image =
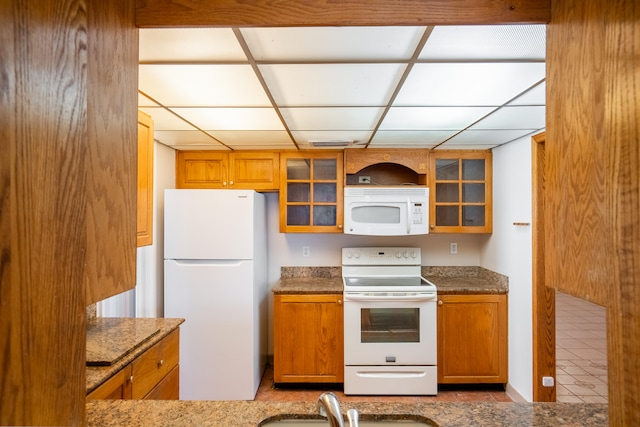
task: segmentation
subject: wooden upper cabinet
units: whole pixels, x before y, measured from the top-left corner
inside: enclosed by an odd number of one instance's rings
[[[279,183],[279,153],[267,151],[245,151],[232,153],[212,151],[176,151],[176,188],[205,189],[251,189],[259,191],[274,191],[278,189]]]
[[[468,150],[448,151],[443,150],[430,153],[429,181],[430,193],[430,232],[455,233],[492,233],[492,155],[490,151],[472,151]]]
[[[153,211],[154,145],[154,136],[153,121],[150,115],[138,110],[138,150],[137,195],[137,247],[152,245],[153,227]]]
[[[426,185],[428,166],[428,150],[424,149],[344,149],[344,173],[345,185],[361,185],[365,184],[380,185],[396,185],[409,184]]]
[[[285,152],[281,153],[280,213],[280,232],[290,232],[341,233],[343,225],[343,151],[326,151],[307,151]]]

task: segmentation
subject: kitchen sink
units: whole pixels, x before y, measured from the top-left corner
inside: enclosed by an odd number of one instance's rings
[[[285,419],[281,420],[268,421],[264,424],[260,424],[261,427],[300,427],[329,426],[329,422],[326,420],[310,419]],[[382,421],[361,420],[358,425],[361,427],[410,427],[433,426],[436,424],[426,422],[411,420],[380,420]],[[348,422],[345,420],[345,426],[348,426]]]

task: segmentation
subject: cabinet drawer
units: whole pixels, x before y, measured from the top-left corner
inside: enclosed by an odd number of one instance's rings
[[[177,329],[132,362],[132,373],[133,377],[132,386],[132,399],[142,399],[179,363],[179,330]]]
[[[152,389],[144,398],[146,400],[179,400],[179,365],[176,365],[161,381],[161,382]]]
[[[131,375],[131,365],[127,365],[126,367],[119,371],[96,389],[87,395],[87,400],[104,399],[131,399],[131,383],[130,379]]]

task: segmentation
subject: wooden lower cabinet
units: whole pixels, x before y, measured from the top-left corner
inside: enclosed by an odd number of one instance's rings
[[[483,294],[481,295],[440,295],[438,300],[438,383],[444,384],[463,383],[499,383],[506,384],[508,380],[507,294]]]
[[[176,329],[142,354],[87,396],[87,400],[96,399],[142,399],[179,400],[179,329]]]
[[[343,331],[343,311],[342,294],[278,294],[274,296],[274,383],[314,382],[319,383],[342,383],[344,378]]]

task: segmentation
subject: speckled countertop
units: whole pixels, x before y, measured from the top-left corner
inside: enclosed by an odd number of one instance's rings
[[[439,295],[458,294],[487,294],[498,293],[503,294],[508,293],[508,277],[480,267],[440,267],[422,266],[421,275],[436,285]],[[327,293],[339,293],[343,291],[343,285],[340,267],[281,267],[281,279],[275,284],[272,290],[274,294]]]
[[[433,426],[489,426],[548,427],[561,425],[565,427],[591,427],[608,425],[607,404],[549,403],[465,403],[461,402],[421,403],[368,403],[347,401],[341,403],[343,412],[352,407],[359,411],[361,420],[407,419],[424,422]],[[315,402],[216,401],[89,401],[86,406],[87,426],[171,427],[194,426],[254,427],[263,425],[268,421],[286,418],[318,418]]]
[[[105,366],[86,366],[86,390],[88,394],[116,373],[183,323],[185,319],[149,318],[95,318],[88,320],[87,337],[87,357],[97,359],[108,359],[114,357],[118,358],[113,364]],[[123,351],[123,343],[130,346]]]

